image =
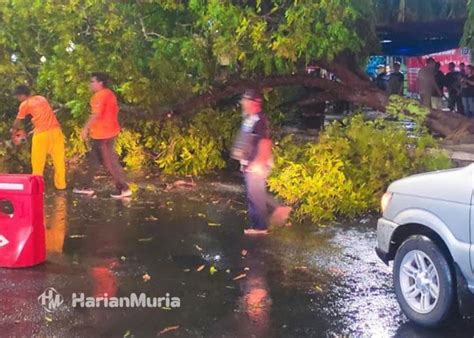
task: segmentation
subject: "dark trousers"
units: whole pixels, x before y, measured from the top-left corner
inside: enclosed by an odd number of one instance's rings
[[[451,111],[455,111],[455,107],[458,114],[464,114],[464,108],[462,100],[462,97],[455,92],[449,92],[448,105],[448,106]]]
[[[267,192],[266,181],[267,175],[264,176],[249,172],[244,171],[248,208],[248,215],[252,223],[251,227],[260,230],[264,230],[268,228],[268,223],[269,217],[279,205],[277,201]]]
[[[474,97],[462,97],[462,100],[464,108],[464,112],[466,116],[470,117],[474,117]]]
[[[109,138],[111,139],[91,140],[91,149],[87,156],[87,166],[86,171],[81,180],[84,187],[89,187],[94,180],[94,177],[98,170],[101,164],[107,169],[108,173],[112,176],[115,185],[118,190],[127,190],[129,187],[126,181],[124,172],[119,162],[119,160],[114,148],[115,138]]]

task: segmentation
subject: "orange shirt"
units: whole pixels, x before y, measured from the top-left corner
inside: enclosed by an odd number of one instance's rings
[[[119,109],[116,96],[111,89],[105,88],[93,94],[90,102],[92,113],[98,115],[97,120],[90,126],[90,137],[93,139],[107,139],[112,138],[118,135],[120,131],[120,126],[118,120],[118,115]]]
[[[47,99],[41,96],[31,96],[20,104],[19,111],[17,115],[17,119],[25,119],[27,115],[32,115],[32,122],[34,126],[34,133],[39,133],[60,127],[59,123],[54,112],[48,102]]]

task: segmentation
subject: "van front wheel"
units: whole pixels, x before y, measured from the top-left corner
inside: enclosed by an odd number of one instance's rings
[[[404,241],[397,251],[394,263],[394,274],[393,274],[395,290],[398,301],[403,311],[409,319],[423,326],[432,327],[442,324],[453,312],[455,296],[454,287],[454,279],[448,261],[435,243],[426,236],[417,235],[410,237]]]

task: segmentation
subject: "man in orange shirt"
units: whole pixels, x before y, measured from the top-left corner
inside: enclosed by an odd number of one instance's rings
[[[66,189],[66,181],[64,136],[59,123],[53,111],[46,98],[38,95],[32,97],[28,87],[24,85],[20,85],[15,90],[14,94],[19,102],[21,102],[17,116],[12,128],[13,136],[17,132],[21,125],[21,121],[25,119],[27,115],[31,115],[34,128],[33,134],[31,158],[33,175],[38,175],[43,176],[44,169],[48,154],[52,157],[54,168],[54,182],[56,189],[61,190]]]
[[[107,87],[107,76],[103,73],[91,73],[90,89],[94,94],[91,99],[90,104],[92,113],[85,125],[81,134],[82,138],[86,140],[90,137],[92,140],[91,149],[88,155],[88,167],[86,175],[81,178],[82,187],[72,190],[76,193],[80,194],[93,195],[94,193],[90,186],[99,167],[101,162],[112,176],[118,192],[110,196],[113,198],[121,198],[130,197],[132,193],[127,183],[121,166],[114,148],[115,141],[121,129],[118,120],[119,107],[114,92]]]

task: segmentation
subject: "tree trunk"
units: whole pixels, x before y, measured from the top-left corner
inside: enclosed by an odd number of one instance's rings
[[[179,114],[191,112],[203,106],[212,105],[223,99],[238,95],[248,88],[254,88],[259,89],[286,86],[300,86],[316,88],[322,92],[311,97],[307,103],[314,104],[318,102],[335,101],[347,101],[362,106],[370,107],[380,111],[384,111],[389,99],[386,93],[380,90],[370,81],[366,75],[360,72],[351,70],[339,63],[326,64],[320,63],[321,67],[338,76],[336,81],[306,74],[272,76],[255,79],[235,79],[216,87],[211,91],[202,95],[194,97],[175,107],[172,114]],[[474,123],[466,117],[455,113],[436,110],[431,110],[427,118],[426,125],[431,131],[441,135],[453,143],[466,142],[474,142]]]

